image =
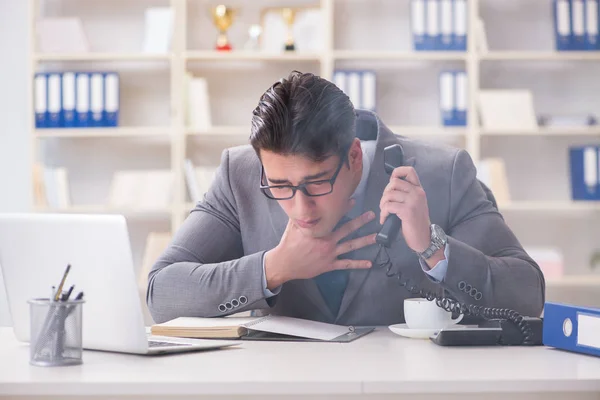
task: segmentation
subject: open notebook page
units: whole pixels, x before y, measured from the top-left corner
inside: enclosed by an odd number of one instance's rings
[[[184,317],[180,317],[160,324],[162,326],[171,326],[181,328],[213,328],[217,329],[227,327],[236,327],[243,326],[248,323],[258,320],[261,317],[232,317],[206,318]]]
[[[329,324],[315,321],[293,318],[282,316],[271,315],[266,317],[260,318],[255,321],[244,324],[244,326],[250,329],[267,332],[283,334],[321,340],[332,340],[348,333],[350,328],[344,326]]]

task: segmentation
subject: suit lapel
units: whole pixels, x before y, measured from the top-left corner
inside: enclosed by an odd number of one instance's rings
[[[383,226],[379,224],[380,210],[379,205],[383,192],[389,181],[389,175],[385,172],[384,163],[383,150],[388,146],[398,143],[398,138],[384,125],[377,118],[378,126],[376,150],[370,170],[368,178],[363,212],[370,210],[375,212],[376,217],[369,223],[360,228],[357,232],[357,238],[378,232]],[[342,301],[336,320],[339,320],[344,313],[349,307],[369,275],[372,269],[366,270],[351,270],[348,285],[344,294]],[[375,244],[356,251],[352,258],[357,259],[374,261],[380,246]],[[414,159],[406,159],[403,165],[414,165]],[[400,234],[399,239],[403,241]]]

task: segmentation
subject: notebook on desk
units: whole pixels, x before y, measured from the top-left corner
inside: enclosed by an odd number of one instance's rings
[[[150,330],[154,335],[193,338],[232,339],[253,340],[304,341],[350,342],[373,331],[375,327],[359,327],[345,326],[289,317],[273,315],[268,315],[263,317],[236,317],[214,318],[182,317],[163,323],[153,325]]]

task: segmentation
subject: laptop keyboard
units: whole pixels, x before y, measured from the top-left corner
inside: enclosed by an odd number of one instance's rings
[[[187,343],[183,343],[167,342],[154,340],[150,340],[148,341],[150,349],[151,348],[162,347],[167,347],[167,346],[171,347],[176,346],[191,346],[191,344]]]

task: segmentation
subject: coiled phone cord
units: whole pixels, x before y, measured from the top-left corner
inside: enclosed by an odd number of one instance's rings
[[[443,297],[441,295],[419,288],[415,285],[409,285],[408,280],[402,281],[402,271],[394,272],[392,270],[393,265],[385,247],[381,245],[375,260],[379,259],[381,251],[385,253],[387,260],[382,262],[380,268],[386,268],[386,277],[396,277],[400,287],[404,287],[412,294],[426,299],[430,301],[435,300],[437,305],[445,310],[453,313],[456,312],[460,314],[483,317],[485,319],[502,319],[511,321],[520,331],[523,337],[522,345],[533,345],[533,333],[529,325],[522,315],[513,310],[487,307],[470,304],[463,304],[454,299]]]

